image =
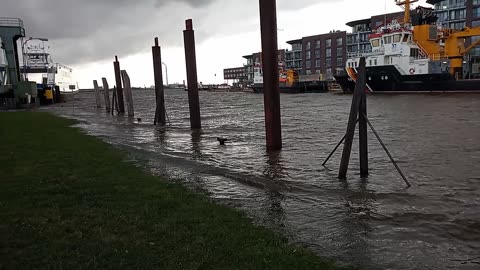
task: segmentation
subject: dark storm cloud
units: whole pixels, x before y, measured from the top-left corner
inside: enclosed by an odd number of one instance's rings
[[[182,42],[182,31],[184,27],[184,19],[193,17],[195,26],[198,31],[197,42],[216,36],[232,34],[230,30],[237,32],[252,30],[255,25],[250,21],[258,15],[258,0],[128,0],[3,0],[1,5],[0,16],[17,17],[24,19],[27,35],[50,38],[53,49],[54,60],[70,64],[75,64],[110,59],[115,54],[125,56],[144,51],[151,45],[153,37],[159,36],[163,46],[180,46]],[[299,0],[294,2],[296,7],[304,7],[317,2],[313,0]],[[292,9],[292,1],[278,0],[279,8]]]

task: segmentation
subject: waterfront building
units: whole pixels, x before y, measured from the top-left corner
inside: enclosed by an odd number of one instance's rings
[[[303,37],[299,39],[286,42],[291,45],[291,49],[286,51],[286,69],[294,69],[301,75],[319,75],[320,78],[324,80],[333,80],[333,72],[337,69],[343,69],[346,61],[346,31],[332,31],[328,33],[318,35]]]

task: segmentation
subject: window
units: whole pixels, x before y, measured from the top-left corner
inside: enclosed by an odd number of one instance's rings
[[[315,48],[319,49],[321,45],[321,41],[319,40],[317,40],[316,43],[316,47]]]
[[[473,28],[478,27],[480,26],[480,21],[472,21],[472,26]]]
[[[400,42],[402,34],[401,36],[401,34],[397,34],[393,36],[393,42],[396,43]]]
[[[311,51],[307,50],[309,51],[306,51],[306,57],[307,61],[309,59],[311,59]]]
[[[391,44],[392,42],[392,36],[385,36],[384,39],[384,43],[387,44]]]
[[[337,54],[336,52],[337,58],[339,56],[343,56],[343,48],[342,47],[338,47],[337,50]]]
[[[327,48],[331,47],[331,39],[328,39],[325,41],[326,45],[325,47]]]
[[[403,42],[408,42],[409,35],[407,34],[406,33],[403,37],[402,43]]]
[[[344,67],[344,63],[345,64],[343,60],[343,57],[337,57],[336,64],[337,67]]]
[[[379,45],[379,39],[372,39],[371,42],[372,46],[375,47],[379,47],[380,43]]]
[[[327,67],[331,67],[331,58],[327,58],[325,61],[325,63]]]
[[[316,68],[320,68],[321,66],[321,60],[320,59],[316,59],[315,62],[315,66]]]
[[[310,70],[306,70],[306,75],[311,75],[312,73],[312,71]]]
[[[479,18],[480,16],[480,7],[475,7],[477,8],[473,8],[473,17],[475,18]]]
[[[480,0],[473,0],[473,5],[480,5]]]
[[[310,50],[311,46],[311,44],[312,43],[308,42],[307,41],[305,49],[308,50]]]
[[[308,60],[305,62],[306,66],[307,69],[311,68],[311,62],[312,61]]]
[[[331,48],[327,48],[326,51],[326,57],[331,57]]]
[[[316,69],[315,72],[317,74],[321,74],[321,70],[320,69]]]
[[[337,38],[337,46],[342,46],[343,44],[343,38]]]
[[[320,50],[315,50],[315,58],[320,58],[321,54]]]

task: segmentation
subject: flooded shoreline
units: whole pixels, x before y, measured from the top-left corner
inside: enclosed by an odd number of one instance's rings
[[[135,119],[108,115],[102,110],[94,109],[94,93],[79,93],[74,102],[42,109],[82,121],[77,125],[87,132],[128,151],[133,159],[154,173],[206,192],[215,200],[247,211],[257,222],[282,232],[292,241],[307,246],[317,254],[369,269],[477,269],[480,263],[480,199],[477,194],[480,189],[480,109],[478,95],[467,94],[375,96],[368,96],[369,118],[414,186],[408,190],[370,132],[369,139],[371,176],[365,181],[359,177],[358,146],[356,137],[347,183],[337,180],[340,153],[335,154],[325,168],[320,165],[345,133],[351,97],[331,94],[281,95],[284,150],[274,155],[267,155],[265,151],[263,108],[263,96],[243,93],[218,93],[200,92],[203,131],[194,133],[189,129],[188,104],[185,91],[167,90],[165,98],[171,125],[164,128],[153,127],[154,91],[134,91]],[[230,142],[224,147],[218,145],[217,136],[228,138]]]

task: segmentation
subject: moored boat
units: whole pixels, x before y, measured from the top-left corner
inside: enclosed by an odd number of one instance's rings
[[[431,8],[417,7],[411,16],[410,4],[419,0],[406,0],[404,1],[396,1],[398,5],[405,5],[405,16],[403,22],[394,19],[377,28],[368,38],[373,49],[369,52],[358,54],[350,54],[344,71],[334,75],[337,82],[342,88],[344,92],[352,92],[355,84],[360,57],[366,57],[367,83],[367,90],[373,92],[450,91],[454,92],[463,91],[480,91],[480,80],[463,78],[463,56],[476,46],[480,44],[480,40],[475,41],[470,46],[465,47],[465,38],[476,36],[480,36],[480,27],[459,30],[447,29],[436,23],[438,19],[433,13]]]

